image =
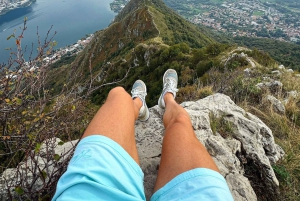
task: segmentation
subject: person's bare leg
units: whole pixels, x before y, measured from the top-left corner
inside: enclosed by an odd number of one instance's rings
[[[200,143],[195,134],[188,114],[174,99],[173,94],[169,93],[165,93],[164,100],[166,105],[165,112],[163,117],[165,129],[165,135],[163,140],[162,153],[158,174],[155,186],[154,191],[155,192],[166,184],[178,175],[189,170],[196,168],[208,168],[215,171],[219,172],[219,170],[211,157],[204,146]]]
[[[123,147],[135,161],[139,164],[138,152],[137,151],[135,138],[134,127],[135,122],[138,117],[139,111],[142,105],[142,102],[140,98],[135,98],[133,101],[131,97],[122,87],[116,87],[109,92],[106,102],[104,104],[98,111],[83,134],[82,138],[93,135],[102,135],[107,137],[113,140]]]

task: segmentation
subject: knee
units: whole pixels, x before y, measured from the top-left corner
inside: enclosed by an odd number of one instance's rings
[[[127,94],[127,93],[123,87],[117,86],[119,87],[116,87],[110,90],[109,94],[107,95],[110,96],[121,95],[125,93]]]
[[[175,116],[166,127],[166,129],[164,137],[163,144],[167,144],[171,142],[173,143],[174,141],[172,140],[176,139],[176,143],[178,143],[178,141],[183,142],[184,142],[187,140],[189,141],[191,138],[192,136],[194,139],[195,135],[191,121],[188,114],[182,113],[181,113]]]
[[[132,99],[130,95],[129,95],[123,87],[118,87],[120,86],[116,87],[110,90],[110,91],[108,95],[107,100],[122,100],[125,104],[125,102],[133,100]]]
[[[172,124],[176,124],[185,125],[183,126],[191,125],[191,121],[189,115],[186,113],[181,113],[177,115],[173,118],[172,119],[170,123]]]

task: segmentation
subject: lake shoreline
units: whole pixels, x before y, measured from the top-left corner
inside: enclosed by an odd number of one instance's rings
[[[27,45],[27,49],[33,50],[34,56],[36,53],[38,42],[37,30],[41,41],[43,42],[50,28],[52,27],[49,37],[56,32],[56,36],[52,39],[58,43],[55,49],[63,48],[75,43],[82,38],[99,30],[107,28],[114,18],[116,14],[110,8],[110,3],[114,0],[104,0],[100,2],[97,0],[88,0],[84,2],[80,0],[65,1],[55,0],[50,1],[37,1],[30,6],[25,8],[20,8],[12,11],[3,16],[0,17],[0,39],[1,43],[0,48],[0,63],[7,62],[11,52],[16,51],[15,42],[12,37],[10,41],[6,39],[13,34],[16,36],[21,33],[24,19],[27,18],[26,28],[22,42],[22,48]],[[29,53],[25,53],[24,57],[27,61]],[[4,50],[8,48],[12,50]]]
[[[35,0],[29,0],[29,1],[23,4],[18,7],[10,9],[5,9],[1,12],[0,13],[0,20],[1,18],[1,17],[15,10],[16,10],[29,7],[35,2],[37,1]]]

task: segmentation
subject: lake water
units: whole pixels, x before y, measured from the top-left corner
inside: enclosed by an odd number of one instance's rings
[[[27,29],[24,34],[24,37],[22,41],[22,48],[26,45],[30,47],[34,44],[36,49],[38,41],[37,32],[37,28],[42,41],[44,40],[51,25],[53,25],[50,36],[57,32],[53,40],[58,42],[57,48],[66,46],[76,42],[87,34],[93,33],[98,30],[106,28],[117,14],[110,10],[109,4],[114,0],[38,0],[29,7],[18,9],[10,12],[0,17],[0,62],[2,63],[8,60],[10,51],[4,49],[9,48],[15,48],[15,39],[6,40],[16,30],[16,36],[20,35],[21,31],[20,27],[22,27],[24,18],[27,17]],[[27,50],[27,55],[29,55],[29,50]]]

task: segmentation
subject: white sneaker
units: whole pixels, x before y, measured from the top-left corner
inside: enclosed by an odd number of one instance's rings
[[[141,99],[143,104],[142,105],[141,110],[140,108],[138,119],[141,121],[145,121],[149,119],[149,110],[146,104],[145,98],[147,94],[146,90],[147,91],[145,83],[141,80],[137,80],[133,85],[131,93],[133,99],[138,97],[139,98]]]
[[[172,69],[168,69],[165,73],[163,77],[163,88],[162,92],[158,101],[158,104],[160,108],[165,108],[165,106],[164,95],[168,92],[172,93],[175,100],[176,94],[176,92],[178,92],[177,86],[178,82],[178,76],[176,71]]]

